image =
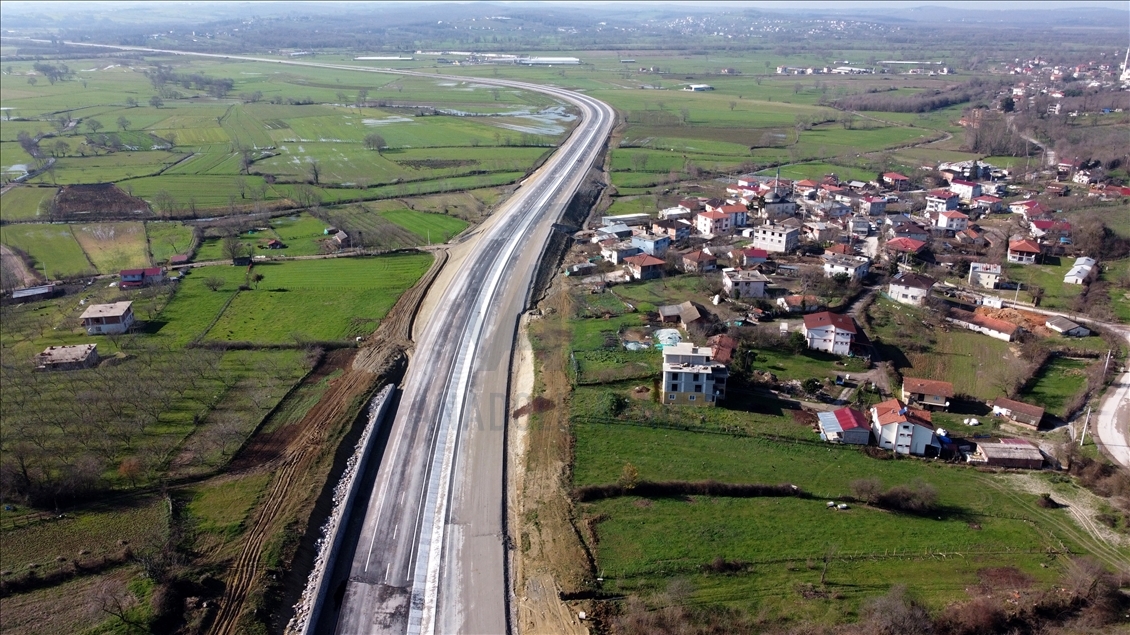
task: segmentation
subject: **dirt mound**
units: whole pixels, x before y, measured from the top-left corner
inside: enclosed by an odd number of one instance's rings
[[[1041,337],[1048,337],[1055,334],[1044,325],[1048,317],[1038,313],[1012,308],[993,309],[989,307],[981,306],[975,309],[974,314],[1005,321],[1018,326]]]
[[[52,220],[64,220],[87,219],[93,220],[121,218],[147,218],[153,215],[149,205],[143,200],[128,194],[112,183],[73,185],[63,187],[53,200]]]

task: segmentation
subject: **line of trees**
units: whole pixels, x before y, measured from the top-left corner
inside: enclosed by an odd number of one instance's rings
[[[831,102],[834,107],[844,110],[898,112],[923,113],[973,101],[990,100],[996,95],[1002,83],[978,78],[973,78],[967,82],[943,89],[929,90],[907,96],[888,94],[876,91],[846,96]]]
[[[177,73],[167,66],[159,65],[144,72],[154,89],[160,91],[170,85],[180,85],[184,90],[192,89],[204,91],[215,98],[222,98],[228,95],[234,87],[234,80],[229,78],[212,78],[199,73]]]

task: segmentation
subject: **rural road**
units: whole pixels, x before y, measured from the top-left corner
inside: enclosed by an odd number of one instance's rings
[[[1130,369],[1114,379],[1102,399],[1093,433],[1101,445],[1116,463],[1126,468],[1130,468]],[[1130,327],[1122,324],[1103,322],[1067,313],[1044,310],[1005,301],[1004,305],[1051,316],[1061,316],[1083,324],[1091,324],[1116,333],[1130,344]]]
[[[334,562],[330,587],[335,593],[313,631],[348,634],[375,633],[504,633],[510,630],[508,563],[509,538],[505,528],[504,434],[508,416],[510,366],[518,318],[524,310],[535,271],[554,224],[601,155],[615,118],[612,108],[590,97],[557,88],[507,80],[474,78],[476,82],[540,92],[573,104],[581,111],[581,122],[552,158],[524,182],[498,212],[446,288],[418,343],[403,384],[403,391],[367,507],[345,537],[343,554],[354,548],[351,562]],[[109,48],[333,69],[406,74],[446,80],[465,78],[359,66],[114,46]]]

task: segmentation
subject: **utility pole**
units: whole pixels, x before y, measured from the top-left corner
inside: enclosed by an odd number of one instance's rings
[[[1079,445],[1081,448],[1085,441],[1085,436],[1087,429],[1089,425],[1089,421],[1091,413],[1091,408],[1089,405],[1085,421],[1080,438]]]
[[[1113,349],[1108,349],[1108,355],[1104,363],[1104,369],[1102,377],[1105,381],[1106,375],[1108,370],[1112,355]]]

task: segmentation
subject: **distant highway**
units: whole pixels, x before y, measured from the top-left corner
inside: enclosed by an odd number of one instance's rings
[[[403,393],[361,525],[347,544],[356,544],[351,562],[334,562],[332,589],[337,597],[327,602],[315,631],[355,635],[371,633],[445,634],[464,633],[501,634],[509,631],[508,540],[504,528],[505,509],[504,450],[511,359],[518,318],[524,310],[537,265],[552,228],[602,152],[615,118],[609,105],[576,92],[524,82],[474,77],[475,82],[543,93],[573,104],[581,111],[581,122],[553,156],[504,204],[449,284],[416,345],[403,386]],[[320,68],[414,75],[427,78],[463,81],[469,78],[361,66],[82,43],[68,44]]]

